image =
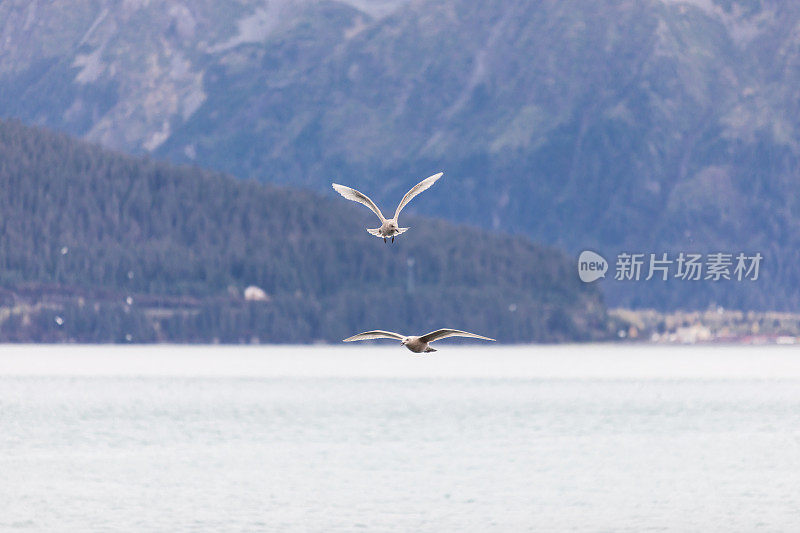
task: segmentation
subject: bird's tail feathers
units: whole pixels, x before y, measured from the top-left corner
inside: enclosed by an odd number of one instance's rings
[[[380,228],[371,229],[367,228],[366,231],[367,231],[371,234],[377,237],[382,237],[382,235],[380,233]]]
[[[427,347],[429,348],[426,348],[425,353],[436,352],[437,350],[431,347]]]
[[[397,236],[405,232],[411,228],[398,228]]]

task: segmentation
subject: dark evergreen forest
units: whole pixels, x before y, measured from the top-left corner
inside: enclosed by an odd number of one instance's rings
[[[413,228],[392,245],[370,236],[363,229],[375,225],[374,216],[361,206],[308,192],[238,180],[217,173],[118,154],[62,135],[4,120],[0,124],[0,287],[0,341],[148,342],[334,342],[362,330],[380,328],[412,333],[443,327],[457,327],[491,335],[506,342],[586,340],[605,337],[610,326],[598,291],[577,281],[572,263],[563,253],[522,239],[434,220],[406,217],[403,223]],[[253,284],[267,293],[266,301],[246,301],[243,290]],[[434,194],[458,194],[445,178]]]

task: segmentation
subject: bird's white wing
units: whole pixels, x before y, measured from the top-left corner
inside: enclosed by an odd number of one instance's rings
[[[407,192],[398,206],[394,215],[395,221],[403,208],[417,195],[431,187],[444,173],[439,173],[431,176],[423,180]]]
[[[420,337],[419,339],[424,342],[431,342],[445,338],[454,336],[475,338],[492,341],[496,341],[494,339],[468,332],[452,329],[441,329],[429,333]]]
[[[405,337],[397,333],[379,330],[372,330],[374,331],[363,332],[343,340],[343,342],[349,342],[365,340],[384,338],[399,340],[403,340]]]
[[[385,219],[381,212],[374,202],[366,195],[356,190],[349,187],[334,183],[332,186],[336,191],[346,199],[360,203],[371,209],[380,219],[383,223]]]

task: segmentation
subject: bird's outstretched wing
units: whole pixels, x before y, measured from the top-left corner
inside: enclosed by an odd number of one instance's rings
[[[494,339],[468,332],[452,329],[440,329],[424,335],[419,338],[421,342],[431,342],[445,338],[454,336],[475,338],[492,341],[496,341]]]
[[[371,209],[380,219],[383,223],[385,219],[381,212],[374,202],[366,195],[356,190],[346,186],[334,183],[332,186],[336,191],[346,199],[360,203]]]
[[[349,342],[374,339],[385,338],[399,340],[403,340],[404,336],[397,333],[379,330],[374,330],[372,331],[364,332],[342,340],[345,342]]]
[[[439,173],[431,176],[423,180],[407,192],[398,206],[394,215],[396,220],[402,209],[417,195],[431,187],[444,173]]]

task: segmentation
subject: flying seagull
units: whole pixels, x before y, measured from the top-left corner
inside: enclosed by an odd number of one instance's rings
[[[396,210],[393,218],[389,219],[385,218],[380,210],[372,200],[364,194],[356,190],[346,186],[334,183],[332,186],[336,191],[346,199],[360,203],[366,206],[370,209],[378,216],[381,221],[381,228],[367,229],[368,232],[377,237],[383,237],[385,243],[388,237],[394,242],[394,237],[403,233],[410,228],[398,228],[398,217],[401,211],[413,198],[433,185],[443,174],[441,172],[423,180],[406,193]]]
[[[411,351],[415,353],[424,353],[438,351],[428,345],[430,343],[440,339],[456,336],[482,339],[492,341],[496,341],[494,339],[468,332],[452,329],[440,329],[421,336],[406,336],[393,332],[378,330],[363,332],[343,340],[343,342],[349,342],[373,339],[384,338],[400,340],[402,344]]]

